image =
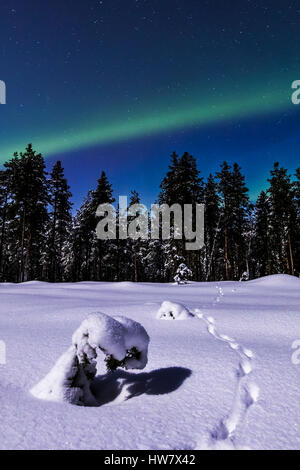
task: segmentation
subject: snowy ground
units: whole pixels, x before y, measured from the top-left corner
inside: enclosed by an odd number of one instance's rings
[[[300,366],[292,363],[292,343],[300,337],[300,279],[281,275],[248,282],[194,283],[184,286],[160,284],[106,283],[50,284],[35,282],[18,285],[0,284],[0,339],[6,342],[6,365],[0,365],[0,449],[192,449],[203,448],[300,449]],[[83,407],[62,403],[54,403],[36,399],[28,391],[47,374],[57,359],[71,344],[72,334],[87,315],[98,310],[111,315],[125,315],[141,323],[150,335],[149,359],[147,367],[142,371],[119,371],[106,377],[104,366],[100,366],[93,388],[100,407]],[[178,321],[156,319],[156,313],[164,300],[181,303],[191,310],[200,309],[194,318]]]

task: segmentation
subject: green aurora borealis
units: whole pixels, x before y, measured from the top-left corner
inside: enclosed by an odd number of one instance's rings
[[[147,114],[128,120],[127,115],[124,120],[108,123],[92,123],[87,127],[76,127],[71,136],[61,135],[58,130],[56,136],[48,135],[41,137],[32,135],[32,139],[40,152],[49,157],[54,154],[70,152],[91,146],[132,139],[184,128],[213,125],[223,121],[241,119],[283,111],[291,106],[291,98],[292,91],[288,89],[283,92],[281,87],[280,91],[246,95],[224,100],[220,98],[214,103],[207,102],[200,106],[183,107],[169,112],[162,111],[153,115]],[[20,151],[24,149],[30,139],[28,138],[21,142],[1,149],[2,163],[4,155],[12,155],[16,150]],[[197,98],[194,102],[202,102]]]
[[[296,3],[279,0],[249,1],[197,0],[101,0],[36,2],[32,0],[2,0],[0,7],[0,79],[5,81],[7,89],[7,105],[0,105],[0,165],[11,158],[14,152],[22,152],[30,141],[35,150],[44,154],[48,171],[57,159],[61,159],[74,195],[74,206],[78,207],[102,170],[106,171],[117,193],[127,194],[134,188],[148,201],[156,199],[160,182],[168,167],[170,153],[188,151],[196,157],[202,177],[217,171],[224,158],[232,164],[236,160],[242,167],[253,200],[265,184],[274,161],[279,160],[292,174],[299,163],[300,106],[291,104],[292,82],[300,78],[300,57],[297,49],[300,39],[300,11]]]

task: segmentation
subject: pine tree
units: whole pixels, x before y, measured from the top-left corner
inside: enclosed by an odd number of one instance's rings
[[[271,259],[270,244],[269,240],[270,236],[270,215],[271,211],[270,202],[268,196],[263,190],[260,194],[256,203],[255,218],[254,252],[255,266],[254,271],[255,277],[259,277],[269,275],[271,272]]]
[[[294,193],[294,199],[296,218],[296,223],[294,229],[294,233],[295,237],[294,242],[294,274],[300,276],[300,167],[296,169],[295,176],[295,180],[293,185]]]
[[[6,263],[5,264],[5,260],[7,253],[7,230],[9,211],[9,191],[10,191],[8,171],[0,170],[0,281],[4,281],[7,279],[8,271],[7,273],[8,267]]]
[[[134,282],[138,282],[142,275],[141,270],[141,252],[142,242],[140,239],[134,240],[128,239],[127,242],[128,251],[130,252],[131,256],[131,264],[133,271],[133,278]],[[131,193],[129,208],[136,204],[140,204],[140,196],[134,189]],[[133,219],[132,217],[128,217],[129,224]]]
[[[60,160],[54,166],[50,176],[49,184],[51,200],[51,208],[49,226],[49,238],[48,247],[49,251],[48,260],[48,278],[53,282],[62,281],[63,277],[63,268],[62,264],[63,248],[70,233],[70,227],[72,219],[71,212],[72,205],[70,199],[72,195],[66,179],[64,176],[64,168],[63,170]]]
[[[247,195],[248,190],[245,184],[244,177],[241,173],[241,168],[235,163],[232,169],[226,161],[221,166],[221,171],[216,174],[219,179],[219,190],[222,200],[222,227],[224,266],[224,276],[226,280],[235,279],[240,279],[241,275],[247,268],[247,246],[245,241],[245,237],[247,229],[247,216],[249,200]]]
[[[297,205],[297,209],[300,210],[300,166],[298,169],[297,167],[295,174],[294,188],[295,194],[294,192],[296,204]]]
[[[239,280],[244,272],[246,272],[249,278],[248,247],[247,240],[250,229],[249,213],[250,209],[249,203],[248,190],[245,183],[245,178],[241,172],[241,167],[236,163],[234,163],[232,175],[233,191],[233,201],[234,213],[232,230],[233,244],[233,261],[234,277]]]
[[[230,236],[230,229],[232,221],[231,219],[232,213],[232,203],[231,199],[232,185],[232,181],[231,168],[225,160],[221,166],[221,171],[216,174],[219,181],[219,191],[222,197],[222,233],[224,241],[223,246],[224,261],[225,273],[225,279],[228,280],[230,279],[230,248],[229,244]]]
[[[270,233],[271,239],[272,261],[271,273],[285,273],[294,274],[294,267],[295,247],[297,235],[295,232],[296,218],[296,208],[294,202],[294,196],[293,185],[291,181],[290,175],[287,174],[287,170],[279,166],[279,162],[276,162],[270,176],[272,177],[267,180],[270,184],[268,191],[271,206],[270,223],[271,228]]]
[[[73,281],[91,280],[90,275],[90,261],[92,239],[91,241],[93,227],[92,220],[94,220],[94,228],[96,228],[95,215],[93,211],[93,191],[90,189],[83,203],[77,212],[73,222],[71,244],[69,251],[66,249],[65,258],[68,258],[70,264],[66,268]],[[94,219],[91,215],[94,214]]]
[[[93,280],[109,280],[111,281],[116,280],[117,274],[116,269],[117,247],[116,240],[98,240],[96,237],[96,226],[100,219],[96,214],[97,209],[100,204],[111,204],[115,201],[113,194],[112,186],[107,179],[106,173],[103,170],[100,177],[98,180],[97,188],[92,194],[91,210],[92,210],[90,222],[91,222],[90,228],[92,245],[91,244],[92,252],[91,258],[92,266],[92,271],[91,275]]]
[[[32,279],[42,279],[45,267],[41,262],[42,253],[46,244],[46,227],[48,220],[47,206],[49,202],[48,184],[47,183],[44,160],[41,154],[37,154],[33,149],[30,143],[24,152],[19,155],[15,153],[13,158],[4,165],[10,176],[10,188],[12,201],[10,205],[10,216],[11,218],[10,229],[11,250],[14,254],[14,261],[16,265],[17,271],[15,280],[21,282]]]
[[[183,215],[184,204],[192,204],[194,209],[197,203],[199,204],[204,202],[204,195],[203,180],[199,175],[195,158],[186,152],[180,157],[174,152],[171,156],[171,162],[169,169],[160,186],[161,190],[159,197],[159,203],[169,205],[178,204],[181,206]],[[166,271],[165,269],[166,280],[173,280],[176,268],[180,262],[184,262],[191,266],[192,270],[195,274],[195,278],[199,279],[201,275],[199,259],[199,253],[185,250],[186,238],[183,236],[182,240],[169,240],[164,243],[165,259]],[[192,218],[195,222],[195,217]],[[171,236],[173,234],[171,229]]]
[[[103,170],[98,181],[96,190],[90,190],[87,195],[82,205],[74,218],[71,238],[71,242],[65,245],[64,256],[65,269],[69,277],[76,281],[81,280],[92,280],[96,281],[105,280],[115,280],[117,275],[116,271],[117,267],[117,245],[115,240],[98,240],[96,234],[96,228],[100,218],[96,216],[96,212],[99,205],[107,203],[111,204],[115,201],[112,195],[112,188]]]
[[[210,174],[207,180],[204,191],[205,211],[205,280],[207,281],[216,279],[217,271],[219,245],[220,241],[219,239],[221,218],[220,203],[220,199],[218,195],[218,187],[212,174]]]
[[[188,282],[192,277],[192,271],[183,263],[181,263],[178,268],[174,277],[174,280],[178,285],[183,284],[187,284]]]
[[[153,282],[164,282],[166,278],[165,275],[165,264],[164,245],[161,240],[153,239],[149,239],[146,244],[143,258],[144,276],[145,274],[144,281]]]

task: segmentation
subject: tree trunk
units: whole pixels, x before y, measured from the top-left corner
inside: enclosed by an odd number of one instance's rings
[[[56,230],[57,210],[57,202],[55,197],[54,211],[53,218],[52,236],[51,245],[51,255],[50,270],[51,268],[50,279],[54,282],[56,282],[56,268],[57,270],[56,261],[56,251],[55,246]]]
[[[225,266],[226,280],[229,280],[229,269],[228,252],[228,243],[227,228],[225,228],[225,245],[224,250]]]
[[[21,260],[19,274],[19,282],[24,282],[24,249],[25,231],[25,227],[26,211],[24,207],[23,214],[22,232],[21,239]]]
[[[134,253],[133,257],[134,263],[134,281],[137,282],[138,282],[137,267],[137,258],[136,253],[134,248]]]
[[[222,214],[220,214],[214,237],[212,246],[210,256],[208,270],[206,276],[206,281],[210,280],[209,279],[210,274],[211,270],[213,257],[215,248],[216,241],[219,230],[220,222],[221,222]]]
[[[290,272],[293,276],[294,272],[294,265],[293,254],[291,241],[290,237],[290,233],[288,236],[289,255],[290,257]]]
[[[4,244],[5,232],[5,228],[7,209],[7,199],[8,197],[6,193],[6,195],[4,205],[4,209],[2,223],[1,233],[0,252],[0,275],[2,278],[2,268],[3,256]]]

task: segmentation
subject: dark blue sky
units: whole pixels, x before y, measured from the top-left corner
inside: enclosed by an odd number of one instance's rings
[[[49,169],[57,158],[62,159],[77,207],[104,168],[117,194],[128,194],[132,188],[138,190],[146,203],[153,202],[159,190],[159,184],[166,171],[172,151],[192,153],[197,159],[203,176],[216,170],[224,159],[241,163],[253,198],[263,188],[274,161],[278,160],[292,172],[300,165],[299,150],[300,108],[291,104],[291,82],[300,78],[300,60],[297,48],[300,42],[300,5],[297,1],[147,0],[105,0],[65,1],[2,0],[0,7],[0,78],[7,84],[7,105],[0,105],[0,162],[7,160],[14,150],[22,150],[29,140],[45,156]]]

